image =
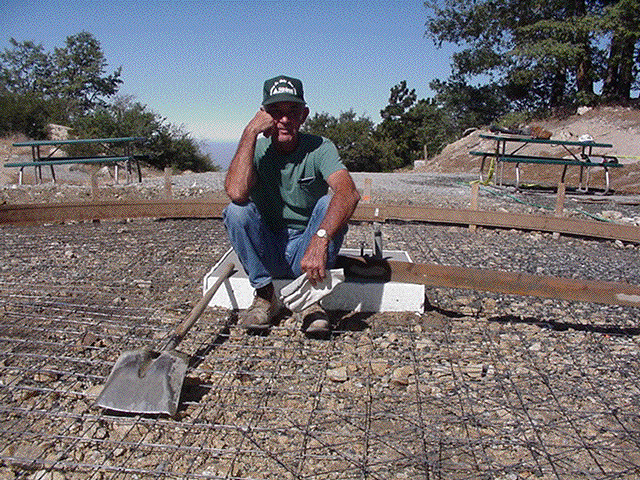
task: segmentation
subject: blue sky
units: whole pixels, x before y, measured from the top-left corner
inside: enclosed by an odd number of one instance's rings
[[[364,0],[298,1],[265,0],[261,1],[101,1],[32,1],[0,0],[0,49],[10,48],[9,39],[41,43],[47,52],[63,45],[66,37],[84,31],[92,33],[100,43],[109,64],[109,73],[122,65],[121,94],[131,95],[173,124],[182,125],[196,138],[220,141],[236,141],[260,104],[262,84],[265,79],[282,74],[298,77],[304,81],[306,99],[312,112],[326,112],[335,116],[350,109],[379,123],[379,110],[386,106],[390,88],[405,79],[421,99],[433,96],[428,86],[434,78],[446,79],[450,73],[451,45],[438,50],[424,34],[427,13],[421,0],[393,1]]]

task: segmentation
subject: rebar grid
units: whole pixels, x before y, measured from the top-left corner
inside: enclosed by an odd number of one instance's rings
[[[578,305],[441,290],[429,291],[430,308],[424,314],[332,312],[337,329],[331,341],[308,340],[301,334],[299,318],[286,316],[267,336],[250,336],[235,326],[231,312],[209,309],[179,347],[192,356],[177,418],[112,414],[94,406],[95,398],[120,352],[147,345],[158,347],[197,300],[203,276],[228,247],[220,222],[199,220],[2,228],[0,295],[0,440],[0,478],[40,478],[99,479],[103,478],[324,479],[590,479],[637,478],[640,474],[640,392],[637,361],[638,337],[627,334],[638,318],[637,309]],[[407,249],[414,260],[466,264],[477,255],[507,269],[571,270],[570,259],[524,266],[521,259],[554,243],[557,252],[579,250],[587,267],[604,272],[608,261],[610,278],[630,274],[635,252],[611,249],[603,243],[533,239],[514,233],[481,232],[472,238],[465,229],[405,225],[384,227],[389,248]],[[368,226],[353,225],[345,245],[354,248],[371,237]],[[590,249],[597,253],[585,260]]]

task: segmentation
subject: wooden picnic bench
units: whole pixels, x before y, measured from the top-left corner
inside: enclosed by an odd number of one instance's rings
[[[117,137],[115,138],[79,139],[71,140],[54,140],[19,142],[13,144],[14,147],[31,147],[32,160],[23,162],[9,162],[4,164],[5,167],[20,168],[19,185],[23,183],[24,168],[34,167],[36,177],[42,183],[42,167],[50,166],[53,181],[56,181],[54,166],[69,164],[99,164],[114,165],[116,182],[118,181],[118,166],[123,165],[126,169],[129,181],[133,170],[136,170],[138,181],[142,181],[140,161],[147,157],[143,155],[137,155],[133,154],[135,146],[144,143],[147,139],[140,137]],[[65,146],[84,145],[97,145],[102,150],[102,154],[93,156],[73,156],[55,157],[54,154]],[[43,155],[41,147],[54,147],[48,154]]]
[[[491,159],[490,171],[496,163],[501,167],[498,184],[502,185],[504,163],[515,164],[516,188],[520,187],[520,164],[531,164],[562,165],[563,169],[559,183],[564,184],[566,173],[569,166],[576,166],[580,168],[579,186],[578,190],[584,192],[588,191],[590,174],[590,169],[595,167],[604,169],[605,179],[605,194],[609,192],[610,188],[609,168],[618,168],[623,166],[615,156],[593,153],[593,148],[611,148],[612,144],[598,143],[591,141],[571,141],[533,138],[521,136],[480,134],[480,137],[495,141],[495,147],[493,151],[470,151],[470,154],[483,157],[480,168],[480,180],[484,182],[484,169],[487,159]],[[568,154],[563,157],[556,157],[519,153],[526,147],[533,144],[542,144],[561,148]],[[570,147],[577,147],[578,152],[572,151]]]

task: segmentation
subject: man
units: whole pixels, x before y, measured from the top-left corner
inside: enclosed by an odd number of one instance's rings
[[[262,106],[245,128],[225,180],[225,191],[232,201],[224,211],[224,221],[233,247],[249,277],[250,284],[256,290],[253,304],[240,315],[240,323],[251,330],[267,330],[281,309],[271,280],[275,278],[296,278],[304,274],[313,285],[324,280],[327,268],[333,267],[347,228],[347,224],[360,198],[350,174],[340,160],[336,147],[326,138],[299,132],[301,126],[309,114],[300,80],[285,76],[280,76],[264,81]],[[303,327],[309,336],[324,336],[331,332],[327,314],[316,305],[303,318]]]

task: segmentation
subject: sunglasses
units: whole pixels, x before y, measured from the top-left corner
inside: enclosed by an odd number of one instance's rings
[[[305,108],[301,106],[292,106],[288,107],[278,106],[273,106],[271,107],[267,107],[266,110],[273,118],[278,119],[286,116],[289,118],[299,118]]]

